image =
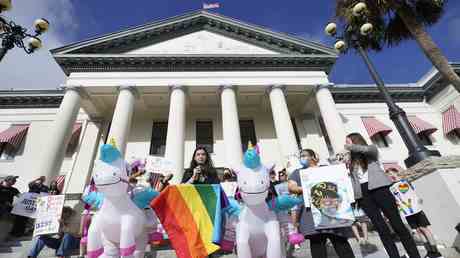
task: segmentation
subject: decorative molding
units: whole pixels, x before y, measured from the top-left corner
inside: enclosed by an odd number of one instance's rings
[[[205,55],[55,55],[55,59],[67,75],[74,72],[125,72],[174,71],[323,71],[329,73],[335,61],[335,57],[326,56],[304,55],[255,55],[251,56],[241,55],[217,55],[213,56]]]
[[[59,108],[61,102],[65,93],[61,90],[8,90],[6,91],[0,91],[0,109],[30,108]]]
[[[385,103],[385,102],[379,90],[375,87],[332,87],[331,90],[335,103],[339,104],[340,103]],[[424,102],[424,90],[420,87],[388,87],[390,94],[396,102]]]
[[[84,87],[80,85],[65,85],[60,88],[64,90],[64,92],[69,91],[73,91],[77,92],[82,99],[86,100],[90,100],[90,96]],[[65,96],[65,93],[64,94]]]

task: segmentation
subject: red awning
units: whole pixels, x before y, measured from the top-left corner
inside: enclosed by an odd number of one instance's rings
[[[63,187],[64,189],[65,177],[67,176],[63,175],[60,175],[58,176],[53,180],[56,181],[58,190],[62,193]]]
[[[398,170],[396,171],[401,171],[404,169],[396,162],[384,162],[383,165],[385,172],[387,169],[394,168]]]
[[[29,125],[23,125],[25,124],[21,125],[12,125],[7,129],[4,131],[0,133],[0,143],[6,143],[10,144],[15,148],[17,149],[21,144],[26,134],[29,127]]]
[[[369,136],[371,138],[377,134],[381,133],[384,137],[385,136],[392,132],[392,129],[376,119],[375,117],[361,117],[363,123]]]
[[[460,114],[456,108],[452,105],[444,112],[442,117],[443,121],[443,131],[445,135],[446,135],[457,129],[460,129]]]
[[[424,133],[428,135],[432,134],[433,133],[438,130],[436,127],[429,123],[415,116],[409,116],[408,119],[410,124],[414,130],[416,134]]]

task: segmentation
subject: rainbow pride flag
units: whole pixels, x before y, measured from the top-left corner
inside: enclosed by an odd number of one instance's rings
[[[222,235],[223,221],[223,210],[228,204],[228,200],[220,185],[199,185],[183,184],[169,186],[157,197],[151,202],[151,206],[155,211],[169,237],[171,244],[179,258],[203,258],[218,250]]]

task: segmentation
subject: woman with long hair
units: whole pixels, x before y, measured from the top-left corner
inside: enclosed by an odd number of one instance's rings
[[[351,229],[347,227],[321,230],[315,230],[312,212],[311,209],[302,205],[300,211],[299,231],[305,236],[305,238],[310,240],[310,245],[311,253],[313,258],[327,258],[327,252],[326,243],[328,238],[330,240],[337,254],[341,258],[354,258],[355,256],[347,238],[351,233]],[[303,169],[311,167],[318,167],[319,159],[316,153],[310,149],[303,149],[300,154],[300,162]],[[295,194],[299,196],[303,196],[303,191],[301,186],[300,169],[297,169],[290,174],[288,182],[288,189],[291,194]]]
[[[394,197],[389,189],[392,183],[385,173],[379,161],[379,153],[377,147],[373,145],[368,145],[364,138],[358,133],[352,133],[347,136],[347,142],[349,143],[344,146],[346,150],[350,151],[351,155],[350,171],[355,197],[359,205],[364,211],[373,223],[390,258],[400,258],[399,252],[384,219],[381,214],[382,212],[388,219],[392,227],[399,237],[410,258],[419,258],[420,256],[414,240],[401,219],[397,205]]]
[[[218,178],[216,169],[214,168],[213,163],[209,154],[205,147],[200,146],[195,149],[189,168],[185,170],[182,180],[182,183],[199,184],[219,184],[220,182],[219,178]]]

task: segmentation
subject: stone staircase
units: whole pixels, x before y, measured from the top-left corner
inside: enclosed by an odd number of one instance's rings
[[[32,244],[31,237],[25,237],[0,243],[0,258],[26,258]],[[375,232],[370,232],[370,241],[374,246],[374,250],[371,252],[366,252],[366,250],[362,250],[354,239],[349,240],[352,246],[354,252],[357,258],[386,258],[388,257],[386,253],[383,249],[383,247],[378,236]],[[146,253],[145,258],[171,258],[176,257],[175,252],[167,247],[154,251]],[[311,258],[309,250],[309,243],[307,241],[302,244],[301,249],[288,255],[288,257],[295,258]],[[444,248],[439,250],[443,253],[445,258],[456,258],[460,257],[460,253],[456,252],[453,248]],[[45,247],[42,251],[39,257],[41,258],[50,257],[55,257],[55,250]],[[338,257],[335,252],[331,244],[328,243],[329,258],[334,258]],[[237,258],[237,256],[233,254],[221,255],[220,254],[215,257],[224,258]],[[423,258],[426,252],[423,246],[419,246],[419,251]],[[397,243],[398,247],[403,255],[405,253],[401,243]],[[77,249],[71,257],[75,258],[79,257]]]

